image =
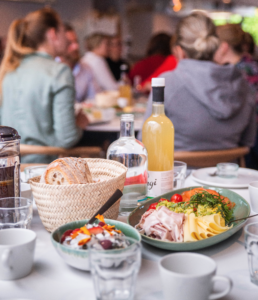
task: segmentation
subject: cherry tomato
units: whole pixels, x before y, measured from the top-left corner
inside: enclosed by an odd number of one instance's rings
[[[159,203],[157,202],[152,204],[151,204],[148,209],[148,210],[152,209],[156,209],[157,204]]]
[[[178,203],[178,202],[182,202],[183,200],[182,196],[179,194],[174,194],[171,198],[171,202]]]
[[[163,198],[162,198],[157,202],[160,203],[158,202],[169,201],[167,199]]]

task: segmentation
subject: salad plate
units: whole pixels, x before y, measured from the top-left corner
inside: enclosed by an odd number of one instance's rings
[[[163,241],[141,234],[142,241],[147,243],[158,248],[175,251],[189,251],[201,249],[214,245],[228,238],[234,234],[242,228],[245,224],[247,220],[241,220],[243,221],[233,222],[233,227],[227,231],[205,239],[193,242],[177,242]],[[215,191],[224,196],[229,198],[230,201],[236,203],[233,212],[233,216],[234,220],[247,217],[250,215],[250,207],[247,201],[242,197],[236,193],[232,191],[222,188],[212,187],[206,186],[202,186],[202,188],[215,190]],[[185,191],[191,190],[195,188],[200,188],[200,186],[194,186],[173,191],[152,199],[146,202],[142,205],[137,208],[129,215],[128,220],[128,224],[134,227],[139,223],[142,216],[148,209],[151,204],[157,202],[160,198],[164,198],[169,199],[175,194],[181,194]]]
[[[193,171],[191,175],[193,180],[194,180],[199,183],[207,185],[211,185],[216,187],[229,188],[248,188],[249,183],[253,181],[258,181],[258,171],[246,168],[239,168],[238,171],[238,176],[235,178],[222,178],[218,176],[211,176],[208,174],[212,174],[216,172],[217,168],[215,167],[212,167],[208,168],[203,168],[196,170]]]
[[[64,260],[67,264],[77,269],[89,271],[90,269],[89,262],[89,258],[88,260],[89,255],[88,250],[83,250],[70,248],[60,243],[61,237],[67,230],[71,229],[73,230],[81,227],[88,223],[89,219],[85,219],[83,220],[71,222],[61,226],[51,233],[51,240],[53,245],[58,253]],[[138,241],[141,241],[141,237],[137,230],[133,228],[127,224],[119,221],[109,219],[105,219],[106,224],[111,225],[115,225],[116,229],[120,229],[125,236],[133,238]]]

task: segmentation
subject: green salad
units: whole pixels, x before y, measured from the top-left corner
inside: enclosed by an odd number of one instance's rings
[[[224,198],[220,195],[214,195],[205,191],[198,193],[194,194],[190,199],[190,201],[184,202],[180,202],[176,203],[167,201],[165,200],[158,203],[156,207],[162,206],[166,206],[168,209],[177,213],[182,213],[189,214],[193,213],[197,216],[195,217],[210,215],[219,213],[225,220],[226,224],[227,224],[232,220],[233,216],[233,209],[230,209],[227,204],[223,202]]]

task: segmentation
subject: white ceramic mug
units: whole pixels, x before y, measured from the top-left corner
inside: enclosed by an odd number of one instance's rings
[[[254,181],[249,184],[249,191],[251,207],[254,212],[258,213],[258,181]]]
[[[21,278],[28,275],[32,269],[36,238],[36,233],[30,230],[26,229],[16,228],[0,230],[0,280],[13,280]]]
[[[211,300],[220,298],[228,294],[233,284],[229,278],[222,276],[215,276],[216,272],[216,263],[210,258],[201,254],[189,253],[176,253],[165,256],[159,261],[159,266],[164,296],[166,300]],[[216,293],[211,293],[213,284],[216,281],[224,281],[227,285],[226,289],[222,292]]]

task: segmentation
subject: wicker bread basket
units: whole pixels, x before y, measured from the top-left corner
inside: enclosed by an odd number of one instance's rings
[[[30,180],[31,187],[41,220],[44,226],[50,233],[60,226],[69,222],[80,220],[87,218],[91,218],[96,211],[102,206],[115,191],[117,189],[123,190],[127,168],[123,165],[115,161],[102,159],[93,159],[87,158],[86,160],[90,169],[93,179],[100,180],[100,182],[88,184],[76,184],[55,186],[43,183],[39,183],[40,177],[35,177]],[[120,199],[103,215],[109,219],[117,219],[119,211]]]

